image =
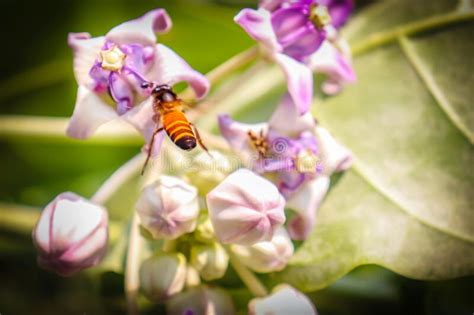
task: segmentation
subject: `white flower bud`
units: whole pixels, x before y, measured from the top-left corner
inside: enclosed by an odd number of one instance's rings
[[[286,230],[281,226],[275,233],[271,241],[263,241],[250,246],[236,245],[232,245],[231,249],[235,255],[239,258],[242,263],[254,271],[264,273],[283,270],[282,269],[286,266],[294,251],[294,247]]]
[[[196,188],[175,177],[161,176],[159,180],[152,184],[144,188],[140,197],[136,204],[136,208],[142,225],[156,239],[174,239],[186,233],[192,232],[195,228],[197,219],[199,212],[199,206]]]
[[[183,289],[186,279],[187,274],[186,261],[185,256],[177,252],[172,254],[164,254],[150,257],[142,263],[140,270],[140,279],[142,291],[146,297],[152,301],[158,302],[162,301],[179,292]]]
[[[263,298],[256,298],[250,301],[248,308],[248,315],[265,315],[269,314],[276,315],[286,315],[290,314],[307,315],[316,315],[317,311],[309,298],[302,293],[290,286],[285,284],[283,284],[274,288],[271,295]]]
[[[223,243],[234,243],[244,245],[251,245],[264,240],[271,240],[276,229],[284,223],[285,219],[284,211],[285,201],[283,197],[275,186],[269,181],[246,169],[240,169],[230,175],[213,190],[207,196],[207,203],[211,220],[214,227],[217,238]]]
[[[204,280],[209,281],[221,278],[225,273],[227,269],[229,258],[225,250],[219,243],[214,243],[209,245],[201,245],[193,246],[191,250],[191,263],[199,272],[201,276]]]
[[[199,191],[204,195],[206,194],[225,178],[236,166],[231,164],[231,160],[219,152],[217,151],[209,151],[209,154],[206,152],[201,153],[194,158],[191,170],[186,174],[192,184],[199,188]],[[212,158],[208,155],[212,154]],[[237,165],[238,160],[236,160]]]
[[[43,267],[64,276],[69,276],[83,269],[97,265],[105,255],[108,237],[108,215],[105,209],[73,193],[67,192],[59,195],[45,207],[33,232],[33,241],[38,251],[38,263]]]
[[[226,291],[218,288],[197,287],[175,296],[167,302],[166,309],[168,315],[186,315],[190,314],[199,315],[231,315],[235,314],[235,309],[231,298]]]

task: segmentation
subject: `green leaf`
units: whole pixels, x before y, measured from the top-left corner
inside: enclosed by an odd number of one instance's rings
[[[473,14],[445,12],[449,7],[456,8],[457,4],[452,1],[408,1],[390,1],[380,4],[357,17],[347,32],[353,38],[360,38],[365,31],[370,38],[391,38],[367,46],[360,50],[366,52],[354,59],[358,83],[346,89],[344,93],[316,106],[316,117],[340,141],[353,151],[355,158],[353,169],[345,174],[333,188],[319,211],[317,225],[312,235],[298,250],[287,269],[274,277],[272,281],[285,281],[307,291],[325,287],[357,266],[365,264],[378,264],[405,276],[417,279],[446,279],[474,273],[474,212],[472,200],[474,149],[474,115],[472,110],[474,70],[472,34],[474,30]],[[410,38],[404,36],[413,32],[391,32],[393,28],[400,30],[412,29],[412,25],[425,25],[422,32]],[[423,21],[408,19],[407,7],[414,4],[413,16],[434,21],[427,24]],[[440,15],[433,19],[431,14],[448,13],[449,20]],[[399,25],[394,21],[399,16]],[[411,23],[408,29],[405,23]]]

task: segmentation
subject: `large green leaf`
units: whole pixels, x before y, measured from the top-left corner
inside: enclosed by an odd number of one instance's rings
[[[288,282],[305,290],[313,290],[326,286],[358,265],[367,264],[379,264],[403,275],[418,279],[446,279],[474,273],[474,212],[472,200],[474,149],[474,113],[472,109],[474,73],[474,46],[472,42],[474,23],[472,14],[462,22],[450,23],[434,23],[410,38],[404,37],[403,32],[395,33],[389,29],[407,29],[406,23],[418,23],[417,19],[433,19],[432,14],[449,14],[454,22],[458,14],[445,11],[458,7],[454,1],[416,1],[411,16],[408,9],[415,2],[406,0],[381,3],[361,14],[347,32],[353,38],[362,38],[364,31],[381,29],[383,33],[371,33],[369,38],[382,38],[388,34],[397,35],[392,41],[385,40],[360,50],[365,52],[354,59],[359,82],[340,95],[318,104],[315,115],[338,139],[353,151],[356,165],[335,184],[320,210],[317,225],[312,235],[298,250],[287,269],[276,276],[275,280]],[[394,23],[398,16],[399,24]]]

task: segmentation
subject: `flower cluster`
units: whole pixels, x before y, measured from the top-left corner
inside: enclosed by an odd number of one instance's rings
[[[152,106],[151,89],[148,83],[152,82],[156,85],[166,84],[170,86],[183,81],[189,83],[198,98],[205,97],[210,87],[208,80],[201,74],[193,69],[179,56],[164,44],[156,44],[156,34],[162,34],[168,32],[172,25],[171,20],[164,9],[156,9],[135,20],[126,22],[113,28],[104,36],[92,38],[89,33],[71,33],[68,38],[68,42],[74,53],[74,73],[79,86],[74,111],[66,133],[71,137],[82,139],[90,137],[101,125],[115,119],[122,119],[134,126],[141,133],[149,144],[156,128]],[[158,134],[154,142],[153,154],[157,155],[164,134]]]
[[[286,206],[295,211],[296,215],[288,224],[290,234],[293,239],[300,240],[306,239],[315,223],[317,209],[329,187],[329,176],[334,172],[345,170],[351,165],[352,156],[349,150],[337,143],[327,130],[317,125],[309,112],[300,116],[288,94],[282,100],[268,122],[251,125],[233,121],[228,115],[220,115],[219,120],[219,126],[222,134],[236,152],[241,155],[246,165],[258,173],[268,176],[276,185],[287,201]]]
[[[244,9],[235,17],[235,21],[254,39],[261,44],[262,49],[269,59],[273,60],[280,66],[286,77],[288,86],[288,91],[300,113],[303,114],[309,110],[313,93],[313,81],[312,72],[324,73],[329,77],[323,85],[323,91],[328,94],[334,94],[340,91],[342,86],[355,81],[355,75],[352,69],[350,52],[345,41],[338,34],[338,30],[346,21],[353,7],[353,0],[261,0],[258,10]]]
[[[289,89],[268,121],[257,124],[246,124],[235,121],[225,114],[218,116],[220,132],[240,158],[244,167],[235,169],[225,153],[213,150],[194,158],[195,168],[178,174],[160,175],[143,189],[134,206],[143,236],[148,242],[163,246],[140,264],[139,273],[142,294],[155,303],[165,303],[169,314],[235,314],[233,301],[224,290],[200,282],[224,278],[230,264],[239,273],[240,266],[258,273],[269,273],[285,269],[295,249],[292,240],[305,240],[315,226],[316,212],[328,189],[331,174],[349,168],[352,160],[351,153],[334,139],[327,130],[317,124],[309,111],[312,98],[313,72],[328,74],[322,89],[327,94],[337,93],[343,85],[355,79],[348,50],[344,41],[338,34],[338,29],[345,23],[352,8],[352,0],[262,0],[258,10],[243,9],[234,20],[261,44],[263,54],[281,66],[287,78]],[[151,145],[150,153],[158,154],[164,134],[157,131],[166,127],[158,115],[170,112],[156,110],[157,103],[177,101],[173,91],[158,95],[154,87],[165,85],[170,91],[174,84],[185,80],[200,99],[205,96],[210,87],[206,77],[194,70],[170,48],[156,42],[156,34],[169,32],[172,21],[162,8],[111,29],[105,36],[93,38],[87,33],[69,34],[68,42],[74,53],[74,72],[79,86],[75,108],[67,130],[68,135],[78,138],[88,138],[103,124],[114,119],[123,119],[134,126]],[[71,193],[62,193],[45,208],[33,232],[39,264],[65,277],[98,264],[105,254],[108,237],[108,211],[94,197],[90,201]],[[275,288],[270,296],[251,300],[248,314],[315,314],[316,310],[309,299],[287,284]],[[189,122],[177,120],[171,123],[177,130],[165,132],[171,136],[181,128],[194,137]],[[284,208],[293,210],[294,214],[288,218]]]

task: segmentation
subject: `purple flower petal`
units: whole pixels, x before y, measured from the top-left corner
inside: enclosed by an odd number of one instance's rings
[[[204,97],[209,90],[210,84],[206,77],[192,68],[178,55],[169,48],[161,44],[156,45],[155,60],[153,67],[150,71],[148,77],[151,80],[161,84],[173,85],[179,82],[185,81],[192,87],[198,99]]]
[[[302,185],[287,201],[287,207],[297,212],[297,216],[290,221],[288,227],[291,238],[295,240],[305,240],[312,230],[315,224],[317,211],[320,204],[328,190],[330,181],[329,177],[321,176],[307,182]]]
[[[269,11],[273,11],[279,8],[282,4],[286,2],[288,0],[260,0],[259,3],[259,8],[261,8],[265,9]]]
[[[271,19],[273,28],[279,42],[284,48],[283,52],[288,55],[298,60],[300,60],[316,51],[325,39],[325,34],[324,30],[320,30],[315,28],[309,19],[307,9],[304,5],[292,5],[292,6],[279,9],[273,13]]]
[[[83,86],[79,86],[74,111],[66,131],[67,136],[75,138],[82,139],[90,137],[99,126],[118,117],[118,116],[114,109],[103,101],[100,97],[85,87]]]
[[[331,16],[332,23],[331,23],[334,27],[339,28],[344,25],[351,13],[353,9],[354,5],[354,0],[318,0],[317,2],[322,5],[328,6],[329,13]]]
[[[123,44],[133,44],[154,45],[156,42],[156,34],[164,33],[168,32],[172,25],[171,20],[167,13],[164,9],[156,9],[151,11],[139,18],[121,24],[115,27],[107,33],[106,38],[107,40],[120,45]]]
[[[74,74],[78,85],[88,85],[91,81],[91,77],[89,76],[89,72],[94,65],[99,56],[99,52],[105,41],[105,37],[101,37],[91,38],[90,33],[69,33],[68,38],[68,44],[73,50],[74,59],[73,64]]]
[[[329,42],[325,41],[319,50],[310,57],[309,62],[309,66],[315,73],[325,73],[329,77],[326,83],[323,84],[323,91],[327,94],[331,95],[339,92],[343,85],[355,82],[356,80],[356,76],[349,56],[345,56],[342,52]],[[345,43],[341,43],[342,46]]]
[[[287,82],[288,90],[299,113],[302,115],[309,111],[311,105],[313,92],[313,79],[311,71],[307,66],[283,54],[276,54],[275,59],[284,72]]]
[[[116,104],[116,110],[119,115],[123,115],[133,107],[134,101],[133,93],[130,85],[122,76],[115,72],[112,72],[109,77],[109,88],[110,94],[112,98]]]
[[[269,126],[271,130],[283,135],[291,137],[295,137],[304,131],[308,130],[312,130],[315,126],[315,122],[313,116],[309,112],[303,115],[300,115],[291,97],[287,93],[282,99],[274,112],[269,120]]]
[[[270,12],[264,9],[255,10],[249,9],[243,9],[235,16],[234,21],[239,25],[255,40],[261,43],[272,53],[281,51],[282,49],[278,42],[272,26]]]

